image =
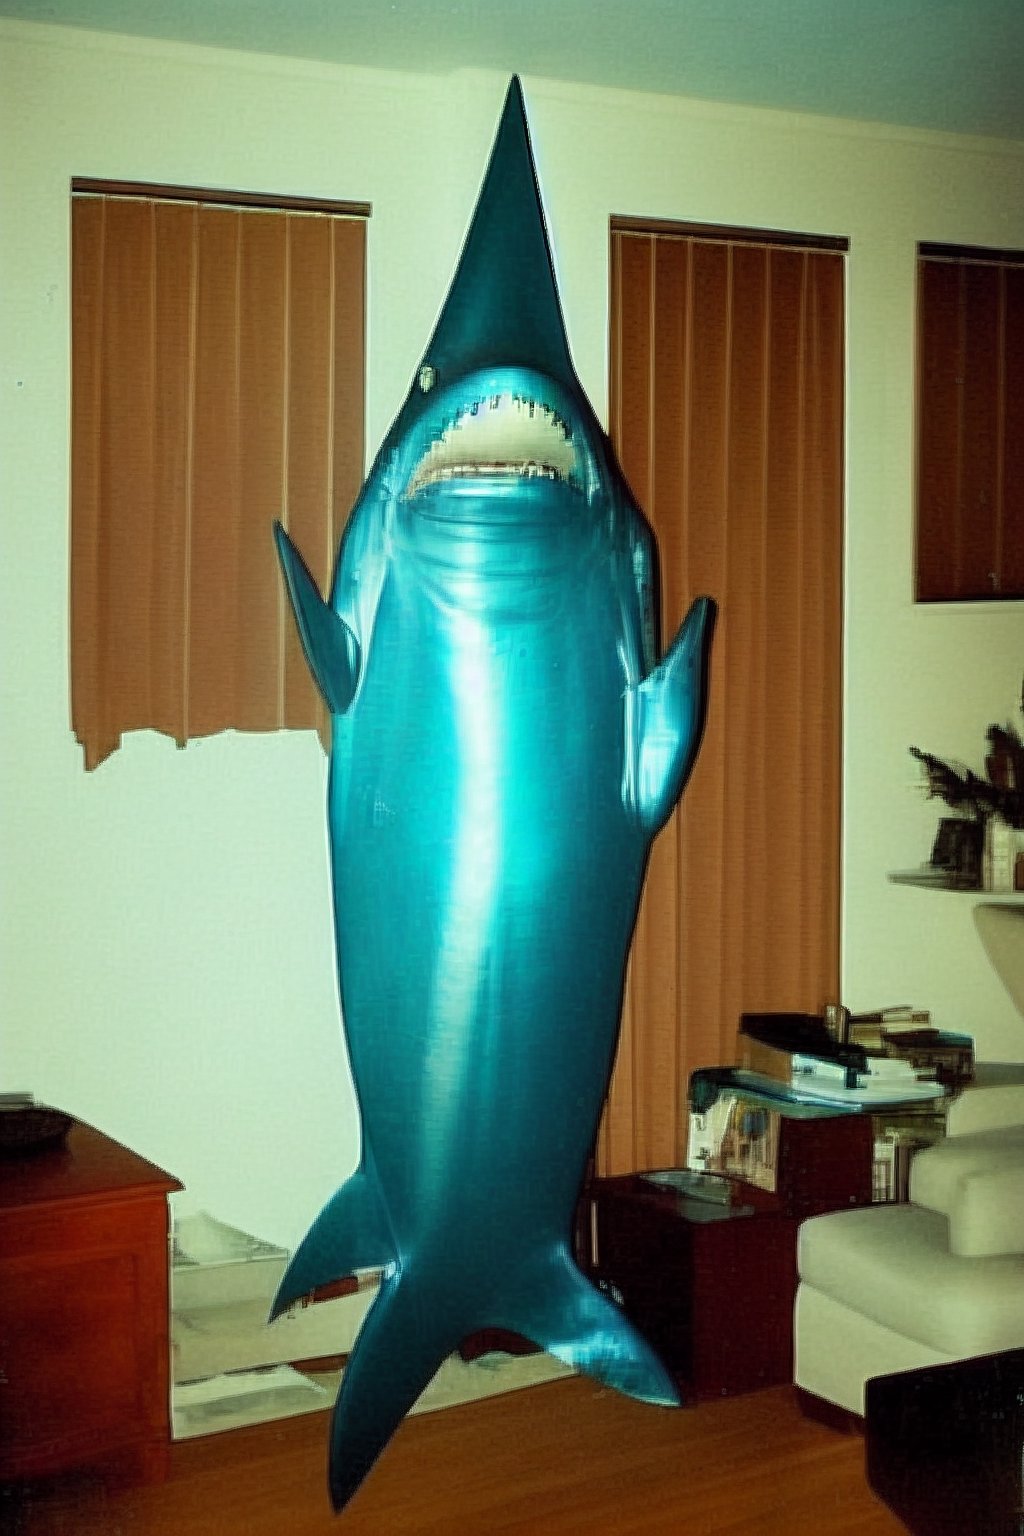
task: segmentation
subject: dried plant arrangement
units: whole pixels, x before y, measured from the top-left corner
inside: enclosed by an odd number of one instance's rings
[[[924,767],[928,795],[942,799],[953,811],[983,824],[993,815],[1015,829],[1024,828],[1024,742],[1014,726],[992,724],[985,733],[989,749],[985,760],[986,778],[961,765],[947,762],[916,747],[911,747],[910,752]]]

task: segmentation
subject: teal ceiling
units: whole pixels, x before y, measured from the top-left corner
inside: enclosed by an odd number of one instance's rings
[[[475,67],[943,130],[1024,139],[1024,0],[0,0],[0,16],[374,67],[433,72]]]

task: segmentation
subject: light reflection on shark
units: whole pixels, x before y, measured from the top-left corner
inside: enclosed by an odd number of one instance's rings
[[[383,1282],[346,1368],[332,1423],[330,1489],[336,1509],[351,1497],[419,1392],[466,1335],[486,1326],[512,1330],[613,1387],[659,1404],[678,1402],[675,1383],[621,1311],[578,1272],[569,1247],[575,1206],[609,1080],[619,1026],[625,965],[651,840],[668,817],[691,771],[703,728],[714,603],[699,598],[663,660],[657,660],[654,542],[570,363],[518,82],[513,79],[463,255],[415,383],[377,458],[344,534],[329,604],[323,601],[287,535],[278,527],[278,546],[307,660],[334,716],[328,812],[343,1019],[362,1119],[361,1164],[321,1213],[294,1256],[275,1302],[274,1315],[316,1288],[361,1269],[380,1268]]]

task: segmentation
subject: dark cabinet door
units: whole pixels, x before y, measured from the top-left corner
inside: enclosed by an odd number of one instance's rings
[[[694,1204],[644,1186],[640,1179],[598,1180],[593,1189],[597,1242],[596,1279],[623,1308],[679,1383],[685,1398],[702,1399],[739,1394],[792,1380],[792,1313],[796,1284],[795,1243],[797,1220],[779,1210],[755,1212],[748,1207],[710,1215],[694,1211]]]

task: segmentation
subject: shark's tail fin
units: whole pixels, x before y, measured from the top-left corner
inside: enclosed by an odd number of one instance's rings
[[[426,1286],[414,1262],[387,1275],[364,1323],[344,1372],[332,1420],[329,1482],[333,1507],[339,1511],[357,1490],[402,1419],[465,1333],[488,1324],[522,1334],[561,1360],[634,1397],[663,1406],[678,1406],[681,1397],[661,1362],[616,1306],[583,1278],[564,1247],[523,1266],[516,1275],[503,1275],[485,1317],[462,1315],[457,1299],[442,1285]]]
[[[360,1167],[326,1204],[292,1257],[273,1302],[270,1314],[271,1322],[298,1299],[308,1296],[315,1290],[363,1269],[389,1270],[396,1264],[397,1253],[375,1176],[365,1167]]]
[[[565,1363],[630,1396],[661,1406],[680,1406],[681,1398],[677,1387],[661,1361],[619,1308],[580,1273],[565,1247],[552,1251],[518,1277],[500,1326],[522,1334]]]
[[[355,1493],[401,1421],[446,1358],[457,1346],[459,1339],[447,1331],[436,1309],[431,1308],[408,1272],[398,1271],[386,1277],[365,1321],[344,1371],[332,1419],[329,1471],[330,1496],[335,1510],[339,1511]]]

